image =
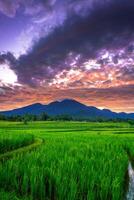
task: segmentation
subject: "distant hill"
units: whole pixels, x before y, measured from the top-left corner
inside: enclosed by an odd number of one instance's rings
[[[30,114],[38,115],[44,112],[51,116],[64,115],[62,114],[73,116],[71,117],[80,118],[86,118],[95,119],[97,118],[114,119],[118,118],[123,119],[134,119],[134,113],[129,114],[125,113],[119,113],[113,112],[109,110],[105,109],[101,110],[95,107],[91,106],[87,106],[77,101],[70,99],[66,99],[62,101],[56,101],[51,103],[47,105],[45,105],[38,103],[34,104],[24,107],[8,111],[0,112],[0,114],[3,114],[7,116],[17,115],[21,115]]]

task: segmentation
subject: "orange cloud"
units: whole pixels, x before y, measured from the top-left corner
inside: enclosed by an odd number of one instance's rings
[[[134,112],[134,85],[127,85],[129,86],[125,86],[106,88],[85,88],[69,89],[65,88],[63,89],[59,89],[54,87],[48,88],[41,87],[37,89],[37,88],[15,86],[15,88],[3,88],[3,91],[5,91],[5,93],[0,95],[0,110],[7,110],[20,107],[34,103],[39,102],[45,104],[58,99],[71,98],[75,99],[87,105],[94,106],[101,108],[107,108],[118,112],[123,111],[130,112]]]

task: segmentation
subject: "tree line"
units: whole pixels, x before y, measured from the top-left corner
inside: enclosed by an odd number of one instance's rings
[[[128,119],[122,119],[118,118],[114,119],[110,119],[99,117],[87,118],[83,118],[76,116],[78,117],[73,117],[69,115],[64,114],[55,116],[51,116],[44,112],[39,115],[28,114],[22,115],[13,115],[7,116],[9,115],[4,115],[0,114],[0,121],[5,121],[20,122],[24,122],[22,123],[26,124],[31,121],[78,121],[95,122],[127,122],[131,125],[134,125],[134,120]]]
[[[28,114],[22,115],[4,115],[0,114],[0,121],[6,121],[21,122],[37,121],[55,121],[57,120],[70,121],[74,119],[72,117],[68,115],[64,115],[50,116],[46,113],[42,113],[39,115]]]

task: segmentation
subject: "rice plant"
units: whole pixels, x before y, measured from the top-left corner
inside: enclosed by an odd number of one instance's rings
[[[134,131],[128,124],[122,123],[117,124],[113,123],[92,123],[56,122],[39,122],[37,123],[30,123],[27,129],[21,124],[21,128],[17,129],[18,124],[10,124],[10,128],[0,128],[0,133],[4,129],[8,133],[11,129],[13,139],[17,138],[17,133],[21,139],[24,133],[28,136],[32,134],[36,137],[42,138],[44,142],[37,148],[33,151],[18,155],[11,159],[0,164],[0,188],[5,191],[13,192],[19,198],[26,198],[30,200],[111,200],[119,200],[124,199],[125,193],[125,176],[128,165],[129,158],[125,150],[126,146],[133,154],[134,142],[134,135],[132,134]],[[127,135],[126,131],[132,133]]]
[[[34,142],[34,136],[29,134],[30,135],[26,134],[20,134],[22,135],[17,134],[13,134],[9,133],[10,134],[6,134],[2,133],[4,134],[0,134],[0,154],[5,153],[12,150],[28,145]]]

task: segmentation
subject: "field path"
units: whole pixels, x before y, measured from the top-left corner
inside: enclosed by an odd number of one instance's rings
[[[17,149],[4,153],[0,155],[0,162],[2,162],[17,155],[18,154],[27,152],[32,150],[36,148],[43,143],[43,140],[38,138],[36,138],[34,142],[34,143],[31,144],[23,147],[21,147]]]

